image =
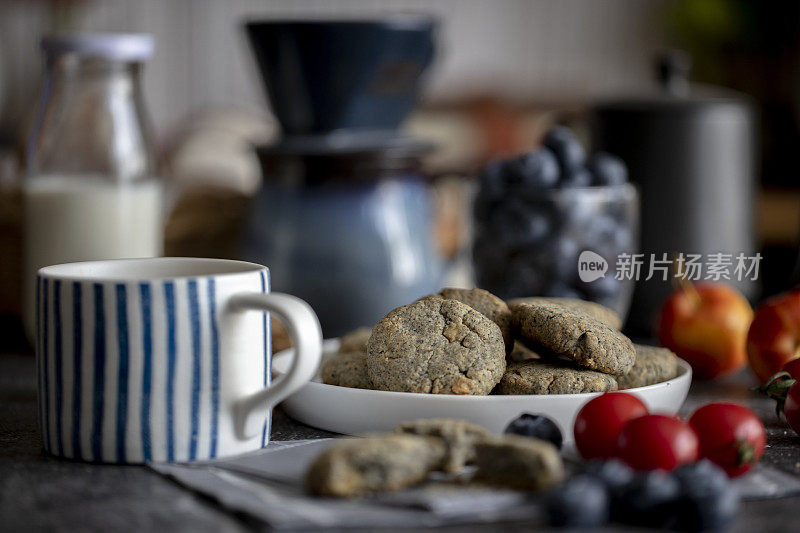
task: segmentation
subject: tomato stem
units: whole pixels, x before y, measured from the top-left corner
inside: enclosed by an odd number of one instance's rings
[[[734,443],[737,449],[737,462],[736,466],[739,467],[756,462],[755,461],[755,446],[746,440],[737,439]]]
[[[785,371],[781,371],[772,376],[765,384],[755,389],[768,397],[776,401],[776,415],[780,418],[789,389],[795,384],[796,380],[792,378],[790,374]]]

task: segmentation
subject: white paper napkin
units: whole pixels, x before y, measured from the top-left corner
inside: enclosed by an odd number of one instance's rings
[[[231,511],[242,512],[259,519],[278,529],[296,529],[316,527],[420,527],[523,520],[535,522],[541,520],[541,511],[536,497],[529,494],[506,490],[448,484],[446,476],[434,477],[428,484],[405,491],[355,499],[320,498],[309,495],[303,487],[304,474],[311,462],[333,439],[311,440],[274,442],[261,451],[232,458],[185,464],[150,464],[152,469],[173,479],[187,487],[209,496]],[[800,479],[772,467],[757,465],[751,472],[732,483],[744,501],[800,494]]]

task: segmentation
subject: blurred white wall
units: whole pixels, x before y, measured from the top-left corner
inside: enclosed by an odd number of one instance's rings
[[[544,103],[575,103],[613,92],[641,89],[650,83],[652,55],[665,47],[661,24],[668,0],[237,0],[100,0],[66,1],[0,0],[0,130],[14,131],[37,93],[40,67],[38,40],[42,34],[55,29],[94,31],[144,31],[156,34],[157,51],[145,74],[147,101],[157,129],[163,131],[195,109],[215,105],[236,106],[261,111],[265,105],[240,26],[246,18],[286,16],[340,16],[363,17],[398,11],[430,12],[441,18],[440,55],[430,75],[426,98],[437,103],[452,101],[465,96],[487,93],[522,101]]]

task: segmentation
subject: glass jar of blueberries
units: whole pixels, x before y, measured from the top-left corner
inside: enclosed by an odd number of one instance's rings
[[[505,298],[540,296],[579,298],[597,302],[610,308],[625,318],[633,291],[633,280],[617,279],[616,270],[621,254],[632,254],[636,251],[638,236],[638,196],[635,187],[628,182],[626,165],[616,156],[600,152],[587,159],[583,146],[570,129],[557,127],[547,133],[542,148],[514,158],[491,162],[482,171],[474,206],[473,260],[477,285]]]

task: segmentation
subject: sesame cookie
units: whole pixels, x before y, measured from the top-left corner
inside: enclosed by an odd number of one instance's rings
[[[446,288],[437,294],[442,298],[456,300],[461,302],[469,306],[485,316],[497,324],[501,331],[506,347],[507,353],[510,353],[514,346],[514,340],[511,325],[511,313],[507,304],[500,298],[485,290],[477,288],[470,289]]]
[[[328,359],[322,366],[321,371],[321,375],[323,383],[345,387],[365,389],[373,389],[367,373],[366,366],[366,353],[361,351],[352,351],[350,352],[339,352]]]
[[[494,392],[498,394],[511,395],[562,394],[571,394],[593,392],[601,392],[618,389],[617,381],[613,376],[566,363],[561,364],[534,360],[509,363],[503,377]]]
[[[541,358],[540,354],[532,350],[519,341],[516,341],[513,349],[508,358],[509,361],[521,362],[525,361],[542,359]]]
[[[535,304],[520,303],[514,306],[512,313],[513,324],[520,337],[534,350],[542,349],[554,355],[566,357],[585,367],[614,375],[624,375],[633,367],[635,360],[635,351],[632,342],[620,332],[585,314],[567,309],[561,305],[543,302]]]
[[[446,449],[444,444],[440,439],[410,435],[396,435],[380,435],[363,438],[348,438],[338,440],[313,461],[306,475],[306,485],[313,494],[325,496],[350,497],[375,492],[384,492],[402,489],[423,481],[429,473],[440,465],[445,455]]]
[[[459,301],[439,298],[426,298],[391,311],[374,327],[369,342],[366,362],[368,375],[374,387],[379,390],[425,393],[487,395],[499,381],[505,370],[505,345],[499,327],[485,316]]]
[[[537,490],[549,488],[559,483],[564,478],[564,469],[562,460],[556,447],[549,442],[537,439],[515,435],[506,435],[485,440],[475,445],[477,470],[473,479],[477,483],[523,490]]]
[[[528,297],[509,300],[506,304],[511,308],[521,303],[527,303],[531,304],[544,303],[558,304],[570,310],[581,312],[592,317],[614,329],[620,330],[622,326],[622,320],[613,310],[609,309],[602,305],[594,302],[578,299],[558,297]]]
[[[366,353],[367,343],[371,334],[371,328],[365,327],[361,327],[342,336],[340,341],[339,352],[362,352]]]
[[[401,423],[394,431],[395,433],[420,435],[441,438],[447,448],[447,453],[442,468],[445,472],[454,473],[460,471],[465,465],[475,460],[475,444],[489,437],[489,433],[483,427],[461,420],[438,418],[440,419],[422,419]]]
[[[666,348],[635,344],[636,361],[631,370],[625,375],[617,378],[619,388],[624,389],[645,386],[666,381],[675,377],[678,371],[678,361],[675,354]]]

